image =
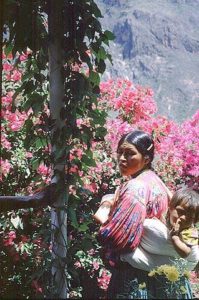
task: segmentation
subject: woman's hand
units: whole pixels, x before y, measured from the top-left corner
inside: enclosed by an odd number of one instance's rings
[[[111,203],[109,204],[112,206],[113,206],[115,199],[115,194],[107,194],[103,196],[100,204],[101,205],[105,202]]]
[[[100,206],[96,212],[93,216],[93,217],[96,221],[102,225],[103,224],[107,221],[109,216],[112,204],[108,201],[107,200],[103,201],[100,205]]]

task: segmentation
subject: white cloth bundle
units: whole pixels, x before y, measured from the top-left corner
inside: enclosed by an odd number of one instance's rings
[[[150,271],[154,268],[163,264],[168,264],[172,265],[173,258],[180,258],[179,254],[175,251],[174,247],[170,238],[169,231],[165,225],[160,220],[156,219],[145,219],[144,224],[144,228],[142,238],[139,246],[133,251],[121,255],[120,258],[123,261],[127,262],[133,266],[133,267],[147,271]],[[199,246],[197,245],[191,247],[191,253],[186,257],[187,265],[187,270],[193,270],[197,264],[199,260]]]

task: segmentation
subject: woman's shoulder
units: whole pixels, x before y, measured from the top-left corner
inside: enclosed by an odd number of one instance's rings
[[[128,188],[138,189],[142,188],[146,189],[157,176],[152,170],[145,170],[145,171],[141,173],[137,176],[128,180],[124,185],[123,184],[124,189],[130,189]]]
[[[155,179],[159,178],[160,179],[158,175],[151,169],[147,169],[141,173],[140,174],[138,177],[139,179],[146,180],[146,179],[150,180],[155,178]]]
[[[140,175],[139,175],[136,177],[129,180],[124,187],[124,191],[128,191],[126,190],[133,192],[133,190],[136,194],[138,192],[140,193],[141,191],[144,192],[148,191],[150,184],[150,180],[148,185],[147,181],[146,183],[146,178],[145,178],[141,176],[140,177],[141,173]]]
[[[144,186],[142,187],[146,186],[146,178],[148,178],[148,176],[143,176],[143,173],[140,174],[134,178],[131,178],[127,183],[128,186],[134,186],[138,187],[137,186],[139,187]]]
[[[158,177],[155,172],[149,169],[150,170],[146,170],[137,176],[136,178],[132,179],[132,183],[138,186],[142,186],[146,188],[151,186],[158,181]]]
[[[141,173],[137,176],[133,178],[126,182],[122,189],[124,192],[128,190],[141,192],[147,193],[147,195],[151,194],[156,195],[160,195],[158,194],[164,195],[170,198],[170,192],[164,183],[160,178],[153,170],[149,169]]]
[[[172,194],[172,193],[168,188],[160,177],[152,170],[148,170],[145,172],[143,172],[143,174],[141,178],[145,183],[150,185],[151,189],[159,190],[162,194],[163,190],[171,200]]]

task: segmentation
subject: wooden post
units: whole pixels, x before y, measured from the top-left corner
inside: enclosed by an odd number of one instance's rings
[[[64,81],[62,72],[64,63],[63,58],[63,0],[50,0],[49,3],[50,3],[48,16],[49,34],[49,72],[50,82],[50,107],[51,117],[54,122],[54,127],[52,132],[52,136],[57,130],[61,130],[64,126],[64,122],[60,117],[61,108],[63,107],[64,89]],[[52,252],[53,260],[52,269],[53,285],[55,285],[55,294],[51,296],[61,299],[67,299],[66,266],[67,244],[67,214],[64,208],[64,189],[54,203],[55,208],[52,208],[51,216],[52,234]],[[54,166],[54,171],[64,172],[65,163],[64,158],[62,162]],[[53,152],[55,152],[57,148],[56,141],[53,147]],[[57,183],[59,179],[55,176],[52,181]]]

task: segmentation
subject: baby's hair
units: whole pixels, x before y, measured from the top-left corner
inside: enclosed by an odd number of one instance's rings
[[[195,222],[196,224],[199,220],[199,193],[191,188],[185,187],[178,189],[173,195],[173,196],[170,201],[170,208],[174,208],[178,206],[179,205],[181,205],[185,206],[190,212],[190,210],[195,212]]]

